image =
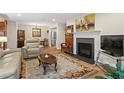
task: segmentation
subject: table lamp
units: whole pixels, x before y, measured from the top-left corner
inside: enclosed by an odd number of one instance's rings
[[[0,36],[1,48],[4,49],[4,42],[7,42],[7,37],[5,36]]]

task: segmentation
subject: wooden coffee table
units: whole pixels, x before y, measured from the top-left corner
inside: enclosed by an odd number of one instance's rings
[[[46,54],[40,54],[38,57],[39,63],[39,67],[41,64],[42,63],[43,64],[44,74],[46,74],[46,66],[48,65],[55,64],[55,70],[57,73],[57,67],[56,69],[57,65],[57,61],[56,57],[50,54],[47,54],[48,56],[48,58],[45,57]]]

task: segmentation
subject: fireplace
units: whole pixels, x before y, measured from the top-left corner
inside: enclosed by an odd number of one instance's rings
[[[92,63],[93,65],[94,61],[94,38],[78,38],[76,39],[77,45],[77,54],[76,55],[81,59],[89,63]]]
[[[92,44],[86,43],[78,43],[78,55],[83,56],[90,58],[92,58]]]
[[[88,59],[88,61],[85,62],[88,62],[89,61],[89,64],[91,60],[91,63],[95,63],[97,60],[98,53],[100,49],[100,31],[83,31],[81,32],[75,32],[74,34],[74,38],[73,42],[74,40],[73,47],[73,53],[77,58],[77,55],[80,59],[85,60],[83,59]],[[90,57],[86,55],[80,55],[78,52],[78,44],[80,43],[91,44],[90,47],[91,45],[91,56],[93,57]],[[85,45],[88,46],[89,46],[89,45]]]

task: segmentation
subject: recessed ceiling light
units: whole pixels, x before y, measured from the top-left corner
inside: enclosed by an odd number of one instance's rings
[[[53,19],[51,20],[54,22],[57,20]]]
[[[21,14],[17,14],[17,16],[21,16]]]

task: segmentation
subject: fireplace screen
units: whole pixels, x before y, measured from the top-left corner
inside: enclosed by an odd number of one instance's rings
[[[92,44],[88,43],[78,43],[78,55],[88,57],[88,58],[92,58]]]

